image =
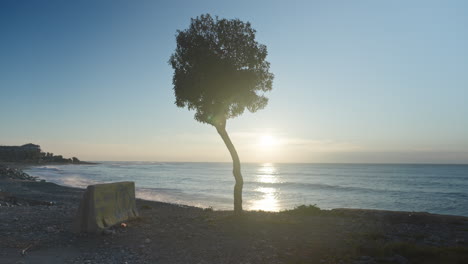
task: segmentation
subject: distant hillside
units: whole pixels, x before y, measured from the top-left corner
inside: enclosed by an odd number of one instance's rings
[[[42,151],[39,145],[30,143],[20,146],[0,146],[0,161],[7,162],[33,163],[57,163],[74,164],[78,164],[83,163],[79,159],[75,157],[69,158],[65,158],[61,155],[55,155],[52,153]]]

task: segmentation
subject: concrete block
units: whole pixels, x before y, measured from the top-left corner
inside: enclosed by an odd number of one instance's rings
[[[73,232],[86,232],[93,233],[102,231],[102,230],[118,223],[129,219],[138,216],[138,212],[136,207],[135,192],[135,186],[134,182],[115,182],[117,183],[99,184],[88,186],[84,194],[79,207],[78,213],[73,225]]]

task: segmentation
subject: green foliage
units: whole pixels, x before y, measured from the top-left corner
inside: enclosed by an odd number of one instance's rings
[[[315,204],[313,205],[302,205],[298,206],[293,209],[289,210],[285,210],[281,212],[283,213],[297,215],[316,215],[322,212],[322,210]]]
[[[213,207],[211,206],[208,207],[203,209],[203,211],[208,212],[213,212]]]
[[[192,19],[189,28],[182,31],[178,30],[176,36],[177,46],[169,61],[174,71],[173,79],[174,91],[176,99],[175,103],[179,107],[186,107],[190,110],[196,110],[195,119],[200,122],[211,124],[217,126],[225,123],[227,119],[239,116],[247,109],[252,113],[265,107],[269,101],[263,94],[272,89],[273,74],[269,72],[270,63],[266,61],[267,51],[266,46],[258,43],[255,39],[255,31],[248,22],[246,23],[238,19],[231,20],[214,18],[207,14]]]

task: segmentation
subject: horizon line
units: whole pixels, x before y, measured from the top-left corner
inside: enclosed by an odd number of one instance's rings
[[[407,163],[403,162],[399,163],[391,162],[386,163],[384,162],[241,162],[241,164],[319,164],[342,165],[464,165],[468,165],[468,163],[439,163],[417,162],[409,162]],[[138,160],[86,160],[85,162],[93,162],[97,163],[102,162],[137,162],[158,163],[232,163],[232,161],[160,161]],[[63,165],[69,165],[68,163]]]

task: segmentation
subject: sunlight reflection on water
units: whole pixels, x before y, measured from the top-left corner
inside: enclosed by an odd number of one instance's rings
[[[252,205],[249,210],[277,211],[280,209],[277,197],[278,192],[276,188],[272,187],[262,187],[255,188],[255,191],[259,193],[259,198],[252,201]],[[278,183],[279,181],[277,175],[277,171],[273,163],[265,163],[257,170],[257,174],[256,181],[260,183]]]
[[[257,171],[257,181],[263,183],[278,183],[277,172],[276,167],[275,169],[274,164],[270,163],[264,163]]]
[[[396,164],[376,165],[372,164],[286,164],[252,163],[243,165],[243,173],[245,178],[244,193],[244,206],[246,210],[270,210],[275,211],[293,208],[303,204],[317,204],[323,209],[342,208],[364,208],[403,211],[427,211],[432,213],[468,216],[468,165]],[[94,165],[43,165],[26,169],[26,173],[57,184],[78,187],[85,187],[90,184],[127,180],[135,181],[137,196],[158,201],[205,207],[212,207],[216,210],[233,210],[233,190],[232,163],[166,163],[144,162],[116,162],[112,161]]]

